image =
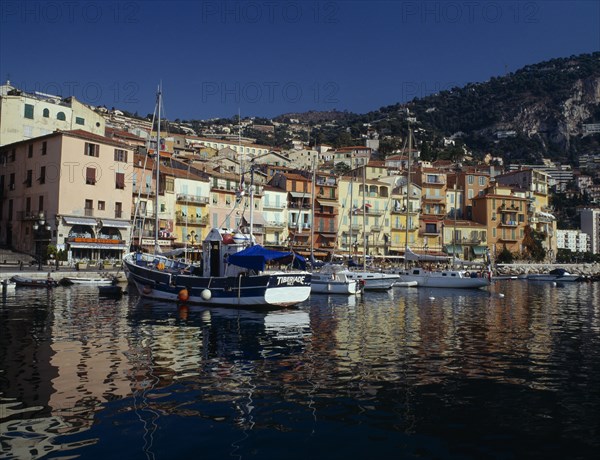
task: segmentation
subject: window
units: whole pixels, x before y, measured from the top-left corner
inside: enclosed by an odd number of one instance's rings
[[[12,149],[9,154],[8,157],[8,161],[10,162],[14,162],[16,157],[16,149]]]
[[[85,202],[85,209],[93,209],[93,200],[86,199]]]
[[[86,170],[86,184],[89,185],[95,185],[96,181],[96,170],[95,168],[87,167]]]
[[[80,117],[76,117],[75,122],[76,124],[80,125],[84,125],[85,123],[85,122],[84,118]]]
[[[26,200],[26,204],[25,209],[26,213],[29,213],[31,210],[31,197],[27,197]]]
[[[44,196],[39,196],[38,201],[38,209],[41,213],[44,209]]]
[[[434,234],[437,233],[437,228],[436,224],[432,223],[426,223],[425,233],[430,233]]]
[[[438,181],[438,179],[436,175],[427,175],[426,178],[426,182],[429,183],[437,183]]]
[[[168,192],[173,192],[174,190],[174,178],[172,177],[167,177],[166,179],[165,186],[165,190]]]
[[[25,104],[24,107],[24,117],[29,119],[33,119],[34,117],[34,106],[30,104]]]
[[[481,186],[485,186],[486,179],[485,176],[480,176],[478,180],[479,180],[479,185]]]
[[[45,108],[43,111],[43,117],[45,118],[49,118],[49,109]]]
[[[58,112],[57,115],[57,120],[62,121],[66,121],[66,117],[64,113],[65,112]]]
[[[105,210],[105,201],[98,201],[98,210]]]
[[[47,141],[43,141],[42,145],[42,149],[41,153],[42,155],[46,155],[47,153]]]
[[[474,182],[474,176],[472,175],[468,175],[467,178],[468,184],[473,184]]]
[[[88,143],[86,141],[84,151],[84,155],[89,156],[95,157],[99,157],[99,146],[98,144]]]
[[[24,183],[27,187],[31,187],[32,185],[32,175],[33,171],[31,170],[27,170],[26,181],[25,179]]]
[[[119,149],[115,149],[114,152],[114,161],[121,162],[127,162],[127,151],[125,150]]]
[[[45,166],[41,166],[40,171],[40,175],[38,180],[40,184],[44,184],[45,182],[46,168]]]
[[[121,218],[122,214],[122,203],[120,202],[115,202],[115,218]]]
[[[125,177],[124,173],[116,173],[116,188],[119,189],[124,189],[125,187]]]
[[[14,190],[15,188],[15,173],[11,173],[9,177],[9,188],[10,190]]]
[[[28,158],[32,158],[33,154],[33,144],[29,144],[28,147]]]

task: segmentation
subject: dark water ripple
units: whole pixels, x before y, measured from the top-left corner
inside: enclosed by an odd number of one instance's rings
[[[600,441],[600,284],[551,285],[511,281],[495,283],[489,291],[467,291],[396,289],[389,293],[367,293],[364,299],[321,296],[291,311],[246,311],[179,306],[143,301],[133,296],[116,301],[98,299],[94,288],[58,288],[51,291],[19,290],[7,293],[0,308],[0,458],[209,458],[299,459],[314,458],[448,458],[452,459],[595,458]]]

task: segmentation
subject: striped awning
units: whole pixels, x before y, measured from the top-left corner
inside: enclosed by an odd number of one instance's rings
[[[82,225],[95,226],[97,223],[96,219],[92,218],[80,217],[67,216],[63,216],[63,220],[65,224],[70,225]]]
[[[119,220],[105,219],[101,219],[102,225],[103,227],[124,228],[129,228],[131,227],[131,223],[129,221]]]
[[[486,254],[488,248],[486,247],[488,246],[474,246],[473,249],[473,253],[476,255],[482,255]]]
[[[444,252],[451,255],[457,255],[462,254],[463,249],[462,245],[448,245],[444,246]]]

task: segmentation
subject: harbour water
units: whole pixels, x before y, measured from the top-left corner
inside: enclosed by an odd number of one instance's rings
[[[366,293],[363,299],[318,295],[294,309],[267,311],[246,311],[183,306],[146,301],[132,295],[116,300],[99,298],[94,287],[60,287],[52,290],[18,289],[7,292],[0,306],[0,458],[168,459],[177,458],[226,459],[361,459],[414,458],[437,459],[596,458],[600,442],[600,283],[571,283],[563,285],[509,280],[496,282],[487,290],[471,291],[401,288],[385,293]]]

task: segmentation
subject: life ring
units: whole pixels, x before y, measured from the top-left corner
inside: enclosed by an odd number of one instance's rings
[[[148,295],[152,293],[152,287],[149,285],[144,285],[144,287],[142,289],[142,293]]]

